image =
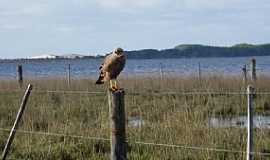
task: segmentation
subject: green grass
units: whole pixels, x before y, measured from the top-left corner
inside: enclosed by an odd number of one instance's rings
[[[136,141],[189,146],[195,146],[205,148],[216,148],[241,151],[245,151],[246,143],[246,128],[217,128],[209,127],[208,122],[210,117],[234,117],[246,114],[246,95],[222,95],[222,96],[207,94],[201,95],[157,94],[167,92],[219,91],[217,92],[246,91],[241,78],[235,76],[227,77],[220,75],[210,75],[199,81],[195,76],[183,77],[170,76],[161,80],[157,77],[142,76],[138,77],[120,78],[121,86],[126,90],[125,102],[127,119],[134,116],[141,117],[145,123],[140,127],[127,126],[127,136],[129,143],[128,154],[129,159],[140,160],[210,160],[234,160],[245,159],[245,155],[240,153],[215,152],[204,150],[197,150],[136,144]],[[59,136],[17,133],[8,158],[19,159],[61,159],[66,160],[81,159],[108,160],[110,155],[110,142],[106,140],[97,140],[71,137],[75,135],[86,137],[100,137],[108,139],[110,135],[107,97],[106,94],[78,94],[38,92],[38,91],[53,90],[101,92],[106,92],[105,86],[96,86],[92,79],[73,79],[70,88],[64,79],[32,79],[25,82],[34,84],[34,88],[20,125],[19,130],[38,132],[46,132],[64,134]],[[0,85],[0,128],[11,128],[15,118],[24,90],[19,90],[16,81],[7,81],[1,80]],[[270,152],[270,129],[255,129],[255,152]],[[257,95],[255,102],[255,114],[270,115],[270,95]],[[266,76],[260,76],[256,86],[258,91],[270,91],[270,78]],[[0,131],[0,147],[2,151],[9,132]],[[256,156],[255,159],[269,159],[269,157]],[[142,94],[131,94],[136,92]]]

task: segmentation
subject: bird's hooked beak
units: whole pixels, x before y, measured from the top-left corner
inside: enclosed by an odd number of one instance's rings
[[[119,56],[123,55],[123,51],[124,52],[122,48],[116,48],[114,51],[115,54]]]
[[[119,56],[123,55],[123,52],[117,52],[115,53]]]

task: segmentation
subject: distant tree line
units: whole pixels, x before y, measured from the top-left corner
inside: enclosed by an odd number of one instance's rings
[[[255,45],[249,44],[239,44],[229,47],[218,47],[214,46],[196,45],[190,44],[188,45],[179,45],[171,49],[158,50],[154,49],[147,49],[132,51],[127,51],[126,53],[128,58],[131,59],[147,59],[168,58],[183,58],[204,57],[235,57],[256,56],[265,56],[270,55],[270,44]]]

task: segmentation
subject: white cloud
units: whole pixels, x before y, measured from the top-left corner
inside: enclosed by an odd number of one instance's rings
[[[49,7],[45,4],[41,3],[34,3],[24,4],[20,6],[21,5],[12,5],[8,3],[4,4],[0,7],[0,16],[36,16],[45,14],[49,11]]]
[[[141,8],[145,8],[154,7],[161,4],[165,0],[96,0],[97,4],[103,7],[112,8],[117,8],[128,7],[137,8],[137,7]]]
[[[90,32],[94,30],[95,28],[93,26],[89,25],[82,25],[84,26],[78,25],[74,25],[68,24],[70,25],[59,25],[53,26],[54,30],[57,32],[67,33],[74,34],[72,33],[86,32]]]
[[[241,1],[244,1],[242,0],[183,0],[184,4],[186,8],[194,9],[205,8],[222,8],[235,5],[235,3],[237,3]]]
[[[234,10],[232,9],[241,10],[247,10],[254,9],[252,10],[261,9],[269,9],[270,5],[269,0],[259,0],[261,1],[253,0],[94,0],[95,4],[102,7],[102,8],[109,9],[121,10],[128,11],[128,10],[138,12],[137,9],[148,9],[164,11],[168,12],[175,11],[196,11],[207,10],[205,11],[214,10]]]
[[[23,14],[30,15],[38,15],[43,14],[48,12],[49,10],[48,6],[44,4],[32,4],[34,5],[30,5],[24,8],[23,7],[21,11]]]
[[[104,49],[111,48],[120,44],[125,44],[122,46],[133,46],[134,49],[142,47],[151,48],[166,47],[165,43],[173,45],[180,42],[197,42],[197,40],[202,43],[214,41],[221,44],[224,42],[247,41],[251,39],[265,42],[269,41],[269,29],[270,22],[267,16],[270,12],[270,5],[269,0],[162,0],[71,0],[67,1],[63,0],[29,0],[25,1],[21,0],[0,0],[0,44],[8,44],[4,47],[0,48],[0,53],[4,53],[8,54],[37,52],[41,51],[56,50],[60,48],[67,48],[66,51],[78,50],[95,52]],[[240,36],[245,37],[239,40]],[[17,47],[13,46],[17,43]]]
[[[2,24],[4,25],[0,25],[0,29],[7,30],[16,30],[25,28],[25,26],[17,24]]]

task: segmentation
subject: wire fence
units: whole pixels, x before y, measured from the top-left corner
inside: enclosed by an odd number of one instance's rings
[[[191,76],[204,77],[214,75],[222,75],[237,76],[241,76],[242,74],[240,69],[238,73],[222,72],[218,70],[213,71],[209,71],[201,70],[200,73],[197,71],[192,71],[188,72],[182,71],[165,70],[163,71],[141,71],[127,72],[127,71],[122,73],[121,76],[122,77],[126,78],[143,77],[151,75],[153,77],[160,77],[164,78],[169,77],[180,77],[186,76],[184,77]],[[49,74],[43,73],[27,73],[27,72],[23,74],[24,79],[50,79],[61,78],[63,79],[67,78],[68,74],[66,73],[53,74],[47,73]],[[84,79],[82,78],[89,79],[96,79],[98,76],[99,72],[95,72],[86,74],[80,73],[81,74],[76,74],[71,71],[70,74],[70,78],[73,79]],[[16,80],[18,76],[15,74],[0,74],[0,80]],[[263,75],[269,75],[270,73],[269,74],[270,71],[266,71],[262,69],[258,69],[257,72],[258,76]],[[251,70],[247,70],[248,73]]]
[[[130,76],[149,75],[167,76],[178,75],[203,75],[220,74],[222,73],[228,75],[242,75],[242,70],[243,64],[246,68],[246,72],[253,71],[250,68],[250,62],[247,63],[248,59],[235,62],[231,65],[231,60],[225,63],[217,63],[214,61],[210,63],[204,60],[202,61],[196,59],[195,61],[190,61],[188,64],[185,60],[181,59],[179,60],[183,60],[183,64],[176,60],[173,65],[169,62],[164,62],[161,60],[156,60],[156,62],[147,61],[137,61],[131,62],[130,66],[126,66],[126,70],[124,70],[122,74],[128,77]],[[0,68],[4,68],[0,72],[0,79],[16,79],[17,75],[16,66],[21,63],[25,69],[23,69],[24,77],[31,79],[40,78],[60,77],[64,78],[68,76],[68,74],[73,78],[81,78],[98,77],[98,68],[101,60],[81,60],[67,61],[69,60],[49,61],[44,60],[43,63],[36,63],[36,61],[16,61],[8,63],[0,64]],[[256,70],[258,74],[265,74],[269,75],[270,69],[266,60],[266,63],[264,59],[258,56],[259,62],[256,66]],[[151,65],[145,65],[149,63]]]
[[[232,95],[247,95],[246,91],[156,91],[142,92],[138,92],[130,91],[126,90],[126,95],[184,95],[182,96],[189,95]],[[69,90],[33,90],[32,93],[36,93],[43,94],[48,93],[67,94],[79,94],[106,95],[107,93],[108,92],[100,91],[87,91]],[[13,90],[8,89],[10,90],[0,90],[0,93],[19,93],[24,91],[22,90]],[[260,91],[253,93],[256,95],[270,95],[270,91]]]
[[[246,151],[235,150],[231,150],[222,148],[217,148],[194,146],[183,145],[171,144],[165,144],[150,142],[144,142],[131,140],[127,140],[126,142],[132,144],[144,145],[151,146],[159,147],[176,148],[186,149],[203,151],[220,152],[233,153],[242,154],[246,154]],[[26,134],[32,134],[46,136],[66,137],[68,137],[78,139],[92,140],[105,141],[109,141],[112,140],[108,138],[96,137],[87,137],[79,135],[73,135],[60,133],[42,132],[31,131],[21,130],[17,130],[17,133]],[[251,152],[251,154],[261,156],[270,156],[270,153],[255,152]],[[10,132],[10,129],[2,128],[0,128],[0,131],[9,132]]]
[[[245,154],[246,152],[247,151],[237,150],[233,150],[222,148],[216,148],[195,146],[183,145],[172,144],[168,144],[149,142],[145,142],[129,140],[126,142],[133,144],[152,146],[158,147],[177,148],[195,150],[205,151],[218,152],[234,153],[241,154]],[[240,95],[247,95],[247,93],[243,91],[233,92],[208,91],[193,91],[191,92],[154,92],[150,93],[142,92],[126,92],[127,95],[181,95],[187,96],[191,95],[233,95],[231,96]],[[87,137],[79,135],[63,134],[64,133],[43,132],[32,131],[22,130],[17,130],[18,133],[25,134],[31,134],[47,136],[66,137],[67,137],[90,140],[95,140],[110,141],[110,139],[101,137]],[[85,94],[104,95],[107,93],[105,92],[96,92],[84,91],[80,91],[72,90],[74,91],[56,90],[33,90],[33,93],[38,93],[42,94],[44,93],[71,94]],[[270,153],[257,152],[253,152],[250,154],[261,156],[270,156]],[[259,95],[270,95],[270,91],[266,91],[262,92],[257,92],[254,94]],[[0,128],[0,131],[7,132],[11,130],[7,128]],[[8,91],[11,92],[22,92],[22,90],[14,90],[12,91]],[[6,91],[2,91],[0,92],[4,92]]]
[[[243,96],[247,95],[246,91],[215,91],[211,90],[193,91],[157,91],[141,92],[137,92],[126,90],[126,95],[137,96],[172,96],[176,95],[183,96],[192,96],[197,95],[199,96],[204,95],[209,96],[207,95],[214,96]],[[243,154],[247,153],[246,151],[223,148],[217,148],[209,146],[200,146],[180,145],[176,144],[156,143],[151,141],[147,142],[141,141],[128,140],[127,142],[131,144],[150,146],[165,148],[178,148],[192,150],[211,152],[219,152],[239,154]],[[61,133],[47,132],[34,131],[22,130],[17,130],[18,133],[25,134],[31,134],[47,136],[66,137],[81,139],[89,140],[104,141],[110,141],[110,139],[101,137],[87,137],[80,135],[65,134]],[[33,93],[40,94],[60,94],[64,95],[68,94],[89,95],[103,96],[108,93],[101,91],[92,91],[70,90],[43,90],[39,89],[37,90],[33,90]],[[160,71],[142,72],[143,73],[155,74],[158,73],[162,76],[166,74],[174,73],[174,71],[165,71],[161,69]],[[18,89],[19,90],[1,90],[0,93],[5,93],[3,94],[16,92],[18,93],[23,91]],[[270,156],[270,153],[258,152],[251,152],[251,154],[261,156]],[[256,95],[270,95],[270,91],[260,91],[253,93]],[[7,132],[11,130],[7,128],[0,128],[0,131]]]

